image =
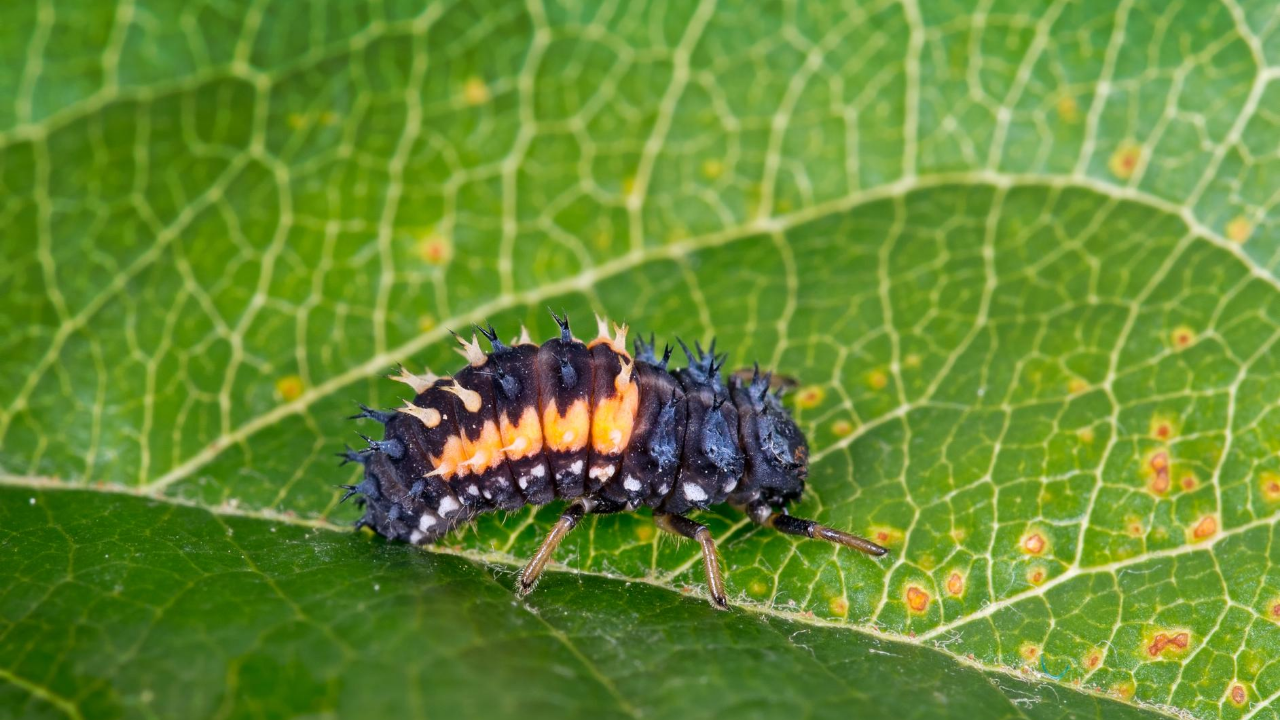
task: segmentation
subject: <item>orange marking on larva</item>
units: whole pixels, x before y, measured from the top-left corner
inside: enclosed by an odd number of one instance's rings
[[[1029,554],[1038,555],[1044,551],[1046,544],[1044,537],[1038,533],[1033,533],[1023,538],[1021,545],[1023,551]]]
[[[542,420],[542,433],[547,447],[556,452],[572,452],[584,448],[588,442],[591,425],[587,400],[578,400],[573,403],[564,415],[558,414],[554,399],[544,410]]]
[[[1229,690],[1229,697],[1232,703],[1237,706],[1243,707],[1248,699],[1248,695],[1245,687],[1239,683],[1234,683]]]
[[[1111,171],[1118,179],[1127,180],[1132,177],[1140,161],[1142,150],[1140,146],[1131,141],[1123,141],[1115,151],[1109,161],[1109,167]]]
[[[953,572],[949,577],[946,584],[948,592],[953,596],[959,597],[964,593],[965,587],[965,581],[963,576],[958,572]]]
[[[905,595],[906,604],[911,611],[918,614],[923,613],[927,610],[931,599],[929,594],[922,589],[913,585],[907,587]]]
[[[501,435],[496,424],[492,421],[488,421],[483,425],[479,436],[473,440],[464,437],[464,443],[468,455],[467,459],[458,464],[458,473],[463,474],[474,473],[480,475],[498,466],[505,462],[505,455],[502,449],[503,445]]]
[[[591,437],[593,449],[600,454],[613,455],[621,453],[629,443],[638,409],[639,397],[638,384],[629,380],[622,382],[621,373],[615,383],[615,395],[601,400],[595,406],[591,420]]]
[[[465,461],[468,456],[465,446],[461,437],[453,435],[446,440],[440,456],[432,456],[433,469],[430,474],[438,476],[447,481],[451,479],[457,471],[459,464]]]
[[[1218,522],[1215,516],[1210,515],[1202,518],[1195,526],[1192,533],[1193,537],[1197,540],[1202,540],[1213,536],[1218,531]]]
[[[541,452],[543,441],[541,425],[538,419],[536,409],[532,406],[524,409],[517,423],[513,425],[505,413],[500,419],[500,433],[503,446],[503,451],[509,460],[519,460]]]
[[[1263,472],[1261,476],[1261,489],[1264,499],[1270,503],[1280,502],[1280,475],[1273,472]]]

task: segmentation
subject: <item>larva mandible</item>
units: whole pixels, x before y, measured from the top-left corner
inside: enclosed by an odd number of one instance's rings
[[[600,320],[598,337],[587,344],[573,337],[568,320],[553,313],[560,335],[536,346],[525,331],[510,346],[499,341],[493,327],[477,328],[492,347],[487,355],[476,341],[456,336],[469,365],[450,378],[401,371],[391,378],[412,386],[416,397],[394,411],[378,411],[362,405],[359,416],[384,424],[383,440],[365,437],[369,448],[342,452],[343,461],[363,464],[364,478],[359,484],[341,486],[364,503],[365,515],[357,522],[387,537],[417,544],[431,543],[483,513],[564,499],[571,502],[517,580],[520,595],[530,593],[561,540],[587,513],[604,514],[651,507],[658,528],[696,541],[701,545],[712,606],[728,608],[718,555],[709,530],[686,515],[726,501],[759,524],[790,534],[825,540],[879,557],[888,551],[872,541],[787,514],[786,505],[802,495],[809,466],[806,438],[770,387],[770,375],[734,373],[726,386],[720,373],[726,356],[681,344],[689,366],[669,371],[670,346],[657,358],[653,341],[636,340],[634,358],[626,351],[626,325],[610,329]]]

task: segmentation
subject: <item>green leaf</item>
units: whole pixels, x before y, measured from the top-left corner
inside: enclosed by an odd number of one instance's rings
[[[1280,687],[1280,229],[1277,225],[1280,24],[1270,2],[803,3],[779,6],[401,3],[41,3],[5,8],[0,29],[0,370],[0,715],[88,717],[331,714],[769,715],[1078,716],[1277,718]],[[792,403],[814,449],[809,491],[794,512],[883,540],[894,552],[879,561],[759,530],[731,511],[707,514],[724,556],[735,613],[706,609],[696,548],[658,540],[646,516],[591,517],[561,548],[558,565],[526,606],[509,593],[512,569],[531,553],[559,508],[488,517],[432,554],[341,531],[356,515],[333,487],[354,477],[331,457],[352,435],[352,401],[392,405],[405,391],[380,377],[398,362],[445,372],[457,366],[446,332],[478,321],[550,335],[545,305],[568,311],[581,329],[596,311],[663,339],[701,339],[800,379]]]

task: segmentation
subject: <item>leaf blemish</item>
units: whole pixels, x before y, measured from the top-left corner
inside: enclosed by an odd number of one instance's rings
[[[1170,631],[1157,633],[1147,646],[1146,651],[1147,655],[1152,658],[1157,658],[1168,652],[1179,653],[1187,649],[1190,643],[1190,634],[1186,631]]]
[[[915,585],[908,585],[905,594],[905,601],[908,608],[912,613],[918,614],[922,614],[926,612],[930,603],[931,599],[930,595],[921,588]]]
[[[1196,541],[1208,539],[1213,536],[1218,531],[1218,522],[1216,517],[1212,515],[1207,515],[1198,521],[1192,530],[1192,536]]]
[[[854,427],[850,421],[844,419],[835,421],[832,425],[832,433],[838,437],[846,437],[853,433]]]
[[[953,572],[949,577],[946,584],[947,589],[950,595],[954,597],[959,597],[963,595],[965,588],[965,577],[959,572]]]
[[[1153,493],[1160,495],[1167,493],[1170,488],[1170,476],[1169,459],[1167,451],[1159,450],[1150,455],[1146,465],[1151,474],[1151,479],[1149,486]]]
[[[1238,707],[1243,707],[1246,703],[1248,699],[1248,691],[1242,683],[1236,682],[1231,685],[1229,689],[1228,696],[1229,701],[1234,705]]]
[[[467,79],[464,85],[463,92],[463,96],[468,105],[474,106],[482,104],[488,101],[491,96],[489,88],[483,79],[474,76]]]
[[[1027,575],[1028,582],[1033,585],[1039,585],[1044,582],[1046,575],[1046,570],[1041,566],[1036,565],[1029,569]]]
[[[1033,555],[1039,555],[1043,553],[1047,544],[1043,535],[1038,532],[1033,532],[1023,537],[1020,543],[1020,547],[1025,553]]]
[[[1266,502],[1273,503],[1280,502],[1280,474],[1272,472],[1263,472],[1261,476],[1261,488],[1263,496]]]
[[[429,264],[439,266],[448,263],[452,256],[452,244],[449,239],[432,229],[423,235],[417,243],[417,253],[422,260]]]
[[[1174,348],[1180,350],[1190,346],[1195,341],[1195,333],[1192,328],[1185,326],[1179,326],[1172,331],[1171,336],[1171,340]]]
[[[1253,228],[1248,219],[1242,216],[1238,216],[1228,223],[1226,227],[1226,234],[1229,240],[1239,243],[1244,243],[1249,239],[1253,232]]]
[[[1109,168],[1116,179],[1127,180],[1132,177],[1141,159],[1142,147],[1130,140],[1126,140],[1119,145],[1111,157],[1109,163]]]
[[[801,409],[811,409],[817,407],[825,398],[825,391],[822,387],[814,385],[810,385],[801,388],[795,395],[795,405]]]
[[[275,388],[280,397],[287,402],[291,402],[297,400],[304,392],[304,383],[300,376],[294,374],[290,374],[278,379],[275,384]]]

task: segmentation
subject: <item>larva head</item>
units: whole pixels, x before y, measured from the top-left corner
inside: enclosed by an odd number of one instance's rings
[[[770,392],[770,374],[760,375],[757,370],[749,383],[743,383],[736,377],[732,379],[732,395],[739,414],[740,434],[747,460],[744,480],[735,499],[747,503],[761,499],[776,508],[799,497],[803,491],[808,472],[808,446],[804,434],[780,401],[780,393]]]

